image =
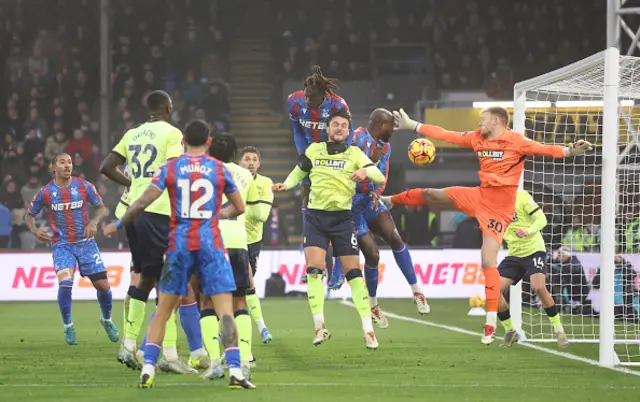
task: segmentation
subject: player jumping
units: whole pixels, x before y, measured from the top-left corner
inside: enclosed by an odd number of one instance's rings
[[[253,177],[257,198],[248,202],[247,207],[254,210],[254,213],[246,217],[246,226],[249,260],[251,271],[251,281],[253,285],[253,278],[258,268],[258,262],[263,234],[263,227],[269,216],[273,204],[274,196],[272,189],[273,183],[271,179],[258,173],[260,166],[260,153],[258,149],[252,146],[247,146],[240,150],[240,166],[250,171]],[[260,300],[256,293],[255,288],[252,286],[247,292],[246,299],[250,314],[257,326],[264,344],[268,343],[272,340],[272,336],[267,327],[263,318]]]
[[[112,180],[129,188],[129,201],[136,201],[150,184],[154,173],[164,162],[183,154],[182,132],[170,123],[173,107],[171,99],[165,91],[152,91],[146,99],[149,121],[126,132],[120,141],[102,163],[100,171]],[[141,276],[137,287],[128,289],[129,305],[128,317],[125,323],[125,338],[119,353],[119,360],[134,368],[140,368],[141,364],[139,357],[136,353],[136,342],[144,321],[146,306],[150,292],[156,285],[163,267],[170,229],[170,216],[171,210],[168,194],[165,192],[126,228],[134,266],[139,268]],[[173,314],[168,325],[163,350],[164,358],[160,363],[161,369],[178,373],[198,373],[194,368],[205,368],[209,366],[208,356],[203,346],[197,305],[191,291],[192,297],[185,299],[180,307],[180,319],[188,341],[191,352],[190,367],[179,358],[176,347],[177,335],[177,317]],[[127,178],[117,167],[126,163],[129,167],[131,179]]]
[[[542,210],[527,191],[520,189],[517,193],[514,217],[505,234],[504,239],[508,246],[508,256],[503,259],[498,267],[500,275],[500,286],[501,292],[498,310],[498,317],[505,329],[504,346],[510,346],[518,340],[518,334],[514,328],[512,323],[508,304],[502,293],[513,284],[517,284],[522,279],[529,279],[532,291],[538,296],[553,327],[556,335],[558,347],[563,348],[568,347],[568,340],[561,323],[560,316],[554,300],[546,287],[547,257],[544,240],[540,231],[547,225],[547,220]]]
[[[244,213],[244,205],[231,174],[222,163],[206,155],[210,142],[208,123],[199,120],[189,123],[185,129],[186,154],[170,161],[160,167],[154,175],[153,182],[127,211],[121,220],[105,228],[105,235],[110,235],[133,221],[134,217],[141,213],[167,190],[169,194],[171,209],[171,230],[166,264],[159,282],[159,303],[155,315],[150,322],[144,354],[144,362],[139,385],[142,389],[152,387],[156,364],[165,330],[165,326],[181,297],[188,294],[188,284],[192,274],[198,274],[203,293],[214,302],[221,322],[220,329],[230,376],[229,388],[256,388],[242,376],[236,324],[233,317],[232,292],[236,290],[232,269],[228,262],[218,224],[218,219],[229,219]],[[221,211],[223,194],[227,196],[231,206]]]
[[[97,297],[102,314],[99,320],[111,342],[119,342],[119,332],[111,319],[112,303],[112,295],[104,264],[94,237],[97,232],[97,225],[107,214],[107,210],[94,186],[83,179],[71,176],[73,166],[71,157],[65,153],[55,156],[52,162],[53,170],[53,180],[41,188],[29,205],[25,219],[28,228],[40,241],[51,242],[54,267],[58,281],[58,302],[64,326],[65,342],[70,345],[78,344],[71,313],[72,301],[72,289],[76,265],[82,277],[88,277],[97,291]],[[53,233],[44,228],[37,228],[34,217],[44,208],[48,209],[48,221]],[[89,205],[95,206],[93,219],[89,219]]]
[[[482,111],[478,130],[463,133],[448,131],[440,127],[422,124],[410,119],[402,109],[394,114],[397,130],[409,129],[425,136],[469,148],[473,148],[480,162],[479,178],[482,184],[478,187],[451,187],[444,189],[414,189],[380,199],[390,208],[394,205],[428,205],[446,208],[454,208],[470,216],[476,217],[483,233],[483,243],[481,253],[481,262],[485,278],[485,292],[488,310],[482,343],[491,344],[495,339],[495,334],[500,293],[500,277],[497,267],[497,255],[506,229],[514,216],[516,195],[526,156],[547,156],[557,158],[562,158],[584,154],[593,148],[589,142],[580,140],[567,147],[541,144],[528,139],[521,134],[508,129],[510,113],[502,107],[492,107]]]
[[[322,281],[327,250],[330,241],[333,245],[335,255],[340,259],[345,272],[345,276],[351,287],[352,299],[361,318],[366,348],[377,349],[378,343],[374,332],[367,292],[359,265],[359,250],[351,213],[352,199],[355,194],[356,183],[369,180],[376,184],[384,183],[384,175],[359,148],[345,145],[345,141],[350,131],[351,120],[348,112],[342,111],[329,116],[327,129],[329,142],[311,144],[301,156],[298,164],[283,183],[274,184],[274,191],[283,191],[293,188],[308,174],[311,180],[308,215],[304,227],[304,250],[307,268],[308,284],[308,299],[313,316],[315,329],[314,345],[319,345],[330,338],[330,334],[325,325],[323,312],[325,293]]]
[[[352,203],[352,209],[359,246],[365,258],[364,272],[373,319],[379,328],[388,328],[388,321],[380,310],[376,295],[378,282],[379,249],[369,229],[383,238],[386,243],[392,248],[394,257],[404,276],[411,287],[413,298],[420,314],[428,314],[431,310],[417,281],[414,266],[408,249],[397,230],[392,218],[384,204],[378,202],[377,196],[381,195],[386,185],[376,186],[367,180],[357,184],[356,193]],[[389,141],[394,128],[394,119],[392,113],[385,109],[375,109],[370,116],[368,127],[361,127],[355,130],[354,145],[361,149],[374,162],[387,178],[388,176],[391,147]],[[342,285],[343,277],[340,264],[338,261],[334,266],[330,282],[327,286],[331,289],[337,289]],[[370,196],[371,192],[376,194],[375,199]]]
[[[299,155],[303,155],[309,145],[313,143],[324,142],[328,140],[327,126],[329,116],[340,111],[350,112],[348,106],[344,99],[334,93],[334,90],[338,89],[334,79],[325,77],[319,66],[314,66],[312,74],[305,79],[303,85],[303,90],[290,94],[287,99],[289,116],[293,128],[295,145]],[[301,181],[302,195],[302,210],[303,226],[306,219],[306,212],[309,199],[310,183],[310,177],[306,177]],[[351,145],[353,138],[353,130],[350,126],[348,136],[344,142]],[[303,283],[307,278],[303,277]]]

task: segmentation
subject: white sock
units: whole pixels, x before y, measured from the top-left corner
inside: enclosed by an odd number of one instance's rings
[[[154,377],[155,373],[155,370],[154,365],[145,363],[141,371],[141,376],[145,374],[147,374],[151,376],[152,377]]]
[[[244,378],[241,368],[229,368],[229,375],[232,376],[236,377],[239,380],[243,380]]]
[[[325,324],[324,323],[324,315],[323,313],[319,313],[317,314],[313,314],[314,325],[316,330],[318,330],[324,328]]]
[[[199,359],[207,356],[207,353],[205,349],[204,348],[200,348],[190,352],[191,358],[195,359]]]
[[[497,323],[497,312],[487,312],[486,317],[486,324],[491,325],[495,327]]]
[[[370,307],[373,307],[378,305],[377,297],[375,296],[371,297],[370,295],[369,299]]]
[[[422,290],[418,284],[417,283],[415,284],[410,285],[413,293],[423,293]]]
[[[126,350],[132,351],[136,350],[136,339],[130,339],[125,337],[123,344]]]
[[[179,359],[176,346],[172,346],[168,347],[163,347],[163,354],[164,358],[168,361],[174,361]]]
[[[364,332],[367,333],[375,331],[373,329],[372,317],[369,314],[368,316],[362,317],[362,327]]]
[[[261,332],[264,328],[265,330],[266,326],[263,320],[258,320],[260,321],[256,321],[255,323],[258,328],[258,330]]]

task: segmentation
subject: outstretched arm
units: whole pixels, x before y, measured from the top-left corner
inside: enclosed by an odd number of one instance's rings
[[[394,111],[393,113],[395,120],[395,130],[412,130],[423,136],[468,148],[472,148],[472,136],[464,133],[449,131],[437,126],[422,124],[409,118],[402,108],[398,111]]]
[[[522,136],[518,145],[518,149],[521,154],[531,156],[547,156],[555,158],[560,158],[571,157],[581,155],[588,151],[592,150],[592,144],[584,140],[580,140],[568,146],[552,145],[539,143]]]

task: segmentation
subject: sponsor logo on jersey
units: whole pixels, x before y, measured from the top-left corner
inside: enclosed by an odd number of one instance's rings
[[[299,121],[302,126],[306,128],[324,130],[327,128],[326,122],[317,122],[306,120],[300,119]]]
[[[323,159],[315,159],[314,162],[314,166],[319,167],[330,167],[334,169],[335,170],[344,170],[345,165],[346,161],[341,160]]]
[[[490,150],[479,150],[481,151],[477,151],[477,154],[478,158],[490,158],[496,161],[500,161],[502,160],[504,155],[504,151]]]
[[[63,203],[51,204],[51,209],[54,211],[58,211],[71,210],[75,209],[82,208],[84,203],[84,200],[78,200],[80,201],[76,201],[67,203]]]

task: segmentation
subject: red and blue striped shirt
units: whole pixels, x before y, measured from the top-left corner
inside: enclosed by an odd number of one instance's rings
[[[391,149],[390,143],[381,141],[376,142],[365,127],[358,127],[354,133],[354,138],[351,145],[360,148],[371,160],[377,147],[382,149],[383,152],[380,158],[376,163],[378,169],[382,172],[385,177],[385,183],[379,186],[377,186],[367,180],[358,183],[356,189],[356,193],[368,193],[373,191],[380,195],[384,192],[388,178]]]
[[[40,189],[28,207],[28,212],[35,217],[43,208],[47,208],[48,212],[47,218],[53,233],[52,244],[67,244],[87,240],[84,236],[84,230],[90,220],[89,206],[102,203],[102,199],[92,183],[77,177],[72,177],[68,187],[58,187],[53,180]]]
[[[218,224],[220,211],[222,207],[222,195],[236,192],[237,188],[232,175],[221,161],[206,155],[184,155],[169,161],[160,167],[155,173],[152,184],[161,190],[167,190],[169,195],[171,210],[171,231],[169,239],[169,251],[174,251],[178,248],[190,251],[196,251],[209,246],[224,250],[224,246]]]
[[[304,97],[304,91],[298,91],[289,95],[287,100],[289,116],[291,121],[294,133],[294,141],[298,154],[304,153],[307,147],[312,143],[324,142],[328,141],[328,136],[326,130],[328,120],[331,114],[342,111],[349,111],[349,108],[344,99],[339,96],[327,93],[322,104],[316,108],[312,109],[306,105]],[[350,127],[350,133],[345,143],[350,144],[353,138],[353,129]]]

